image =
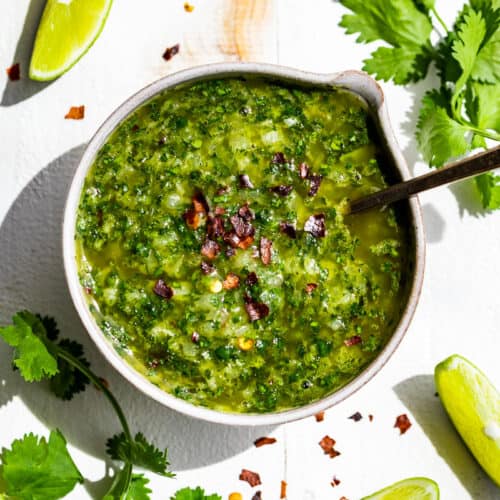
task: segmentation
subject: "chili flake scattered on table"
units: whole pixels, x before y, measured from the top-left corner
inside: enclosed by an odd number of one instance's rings
[[[280,498],[281,499],[285,499],[287,496],[287,482],[283,480],[281,481]]]
[[[358,422],[363,418],[360,412],[357,412],[352,415],[348,417],[350,419],[354,421],[354,422]]]
[[[167,61],[170,61],[173,57],[179,53],[180,49],[180,44],[175,44],[174,46],[170,47],[167,48],[163,54],[163,58]]]
[[[80,120],[84,118],[85,108],[85,106],[81,105],[83,106],[72,106],[64,118],[69,119]]]
[[[372,422],[374,418],[375,417],[371,414],[369,414],[368,417],[370,422]]]
[[[19,63],[15,63],[10,67],[6,69],[7,74],[10,81],[16,81],[20,80],[20,67]]]
[[[195,7],[187,2],[185,2],[184,5],[184,10],[189,13],[193,11]]]
[[[253,495],[252,500],[262,500],[262,492],[260,491],[258,491]]]
[[[396,419],[396,421],[394,427],[399,429],[401,435],[407,432],[409,428],[410,428],[412,424],[406,414],[400,414]]]
[[[334,487],[338,486],[341,482],[336,476],[333,476],[333,478],[331,482],[331,486]]]
[[[261,437],[254,441],[254,445],[258,448],[263,446],[266,445],[270,445],[276,443],[277,440],[275,438],[267,437]]]
[[[322,422],[324,420],[325,412],[324,411],[317,413],[315,416],[316,422]]]
[[[325,454],[330,456],[330,458],[333,458],[341,454],[340,452],[334,449],[334,445],[336,444],[336,441],[327,435],[322,438],[322,439],[319,443],[320,446],[323,450]]]
[[[240,480],[248,482],[248,484],[252,487],[262,484],[260,479],[260,475],[257,473],[246,469],[242,469],[242,470],[239,477]]]

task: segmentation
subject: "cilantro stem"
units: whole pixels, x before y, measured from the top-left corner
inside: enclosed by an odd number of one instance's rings
[[[102,391],[115,411],[123,429],[125,436],[130,443],[132,443],[133,439],[125,416],[118,402],[110,391],[98,376],[97,376],[87,367],[65,350],[57,347],[56,355],[63,359],[82,373],[96,386]]]
[[[476,134],[495,141],[500,142],[500,134],[496,133],[492,131],[491,132],[474,126],[471,123],[464,120],[462,124],[468,128],[468,129]]]
[[[444,30],[447,34],[449,30],[446,24],[437,11],[434,5],[431,9],[431,11],[434,15],[441,26]]]

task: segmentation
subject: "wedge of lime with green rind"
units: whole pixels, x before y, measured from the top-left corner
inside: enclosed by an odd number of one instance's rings
[[[436,386],[442,402],[449,416],[458,432],[467,446],[481,466],[497,485],[500,486],[500,394],[486,376],[474,365],[466,359],[458,355],[452,355],[437,365],[435,369],[435,376]]]
[[[53,80],[67,71],[88,51],[98,37],[104,26],[113,0],[47,0],[37,33],[32,54],[29,71],[29,77],[34,80],[43,81]]]
[[[391,485],[371,495],[362,498],[361,500],[438,500],[440,496],[439,488],[437,483],[431,479],[424,477],[414,477],[405,479]]]

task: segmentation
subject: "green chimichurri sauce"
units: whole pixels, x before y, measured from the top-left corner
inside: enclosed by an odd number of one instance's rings
[[[367,108],[356,96],[338,89],[310,89],[259,80],[221,79],[183,87],[159,94],[128,117],[101,148],[87,177],[80,201],[77,223],[77,241],[80,278],[97,321],[117,350],[139,371],[164,390],[194,404],[231,412],[271,412],[295,407],[317,400],[343,386],[372,361],[392,334],[406,300],[404,277],[408,272],[409,237],[391,210],[375,211],[345,219],[341,213],[347,199],[382,188],[385,184],[377,159],[380,148],[370,130]]]

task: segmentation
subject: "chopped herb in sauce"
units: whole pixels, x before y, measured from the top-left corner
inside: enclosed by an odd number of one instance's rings
[[[82,191],[76,229],[81,284],[103,332],[127,361],[161,389],[192,403],[230,412],[268,412],[292,408],[315,401],[345,385],[371,362],[391,336],[407,297],[404,282],[408,269],[408,235],[393,210],[375,211],[344,219],[342,208],[347,200],[386,186],[377,162],[381,152],[364,104],[350,93],[337,89],[309,89],[264,81],[229,78],[192,84],[158,95],[126,118],[97,154]]]

